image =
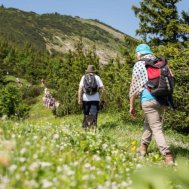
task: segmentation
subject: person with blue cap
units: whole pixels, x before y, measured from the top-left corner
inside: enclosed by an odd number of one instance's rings
[[[132,78],[129,95],[130,101],[130,109],[129,111],[132,116],[136,116],[135,104],[135,100],[138,96],[140,97],[141,105],[145,115],[144,127],[142,135],[141,144],[139,149],[139,153],[143,156],[147,155],[147,150],[150,143],[152,139],[152,134],[154,137],[160,152],[164,157],[166,165],[167,164],[174,164],[173,156],[172,155],[165,139],[162,127],[161,114],[163,108],[154,96],[149,92],[145,86],[148,80],[148,77],[145,65],[145,63],[144,59],[148,59],[153,60],[156,58],[153,54],[149,45],[145,44],[141,44],[136,47],[136,57],[137,61],[133,67]]]

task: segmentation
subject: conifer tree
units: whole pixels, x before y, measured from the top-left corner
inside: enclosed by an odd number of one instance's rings
[[[188,12],[182,11],[182,16],[180,28],[181,32],[182,32],[181,36],[185,42],[186,41],[187,41],[189,37],[189,10]]]
[[[149,39],[159,44],[159,43],[166,42],[174,42],[178,41],[179,35],[179,18],[177,9],[176,4],[181,0],[142,0],[140,3],[140,7],[135,6],[131,6],[134,11],[136,16],[140,19],[140,23],[139,28],[136,32],[137,34],[143,37],[145,41]]]

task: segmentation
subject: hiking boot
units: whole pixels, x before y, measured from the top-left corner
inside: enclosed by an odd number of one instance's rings
[[[174,161],[173,157],[171,153],[167,153],[164,158],[164,161],[166,165],[174,165]]]
[[[142,143],[139,149],[138,148],[138,153],[142,156],[143,156],[147,155],[147,151],[148,145],[143,143]]]

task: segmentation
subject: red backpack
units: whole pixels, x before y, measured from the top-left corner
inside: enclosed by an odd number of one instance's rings
[[[148,77],[148,81],[146,84],[147,89],[150,91],[153,96],[158,97],[170,97],[168,96],[172,95],[174,86],[174,79],[169,67],[168,67],[166,58],[161,57],[159,58],[154,59],[156,60],[146,59],[142,59],[142,61],[145,61],[145,65],[147,72]]]

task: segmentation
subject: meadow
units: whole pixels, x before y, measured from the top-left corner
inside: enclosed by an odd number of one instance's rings
[[[189,189],[189,137],[169,130],[165,131],[167,139],[170,145],[176,160],[176,165],[172,167],[165,166],[162,158],[157,149],[155,142],[153,141],[150,147],[148,156],[144,157],[139,156],[136,152],[140,142],[140,138],[142,130],[142,124],[134,121],[123,121],[123,114],[107,113],[100,113],[98,121],[98,129],[96,133],[92,132],[86,132],[81,128],[82,120],[82,115],[76,115],[66,116],[62,118],[55,118],[50,110],[44,107],[40,101],[32,107],[30,114],[30,118],[24,121],[5,120],[1,120],[0,125],[0,189],[41,189],[45,188],[58,189],[115,189]]]

